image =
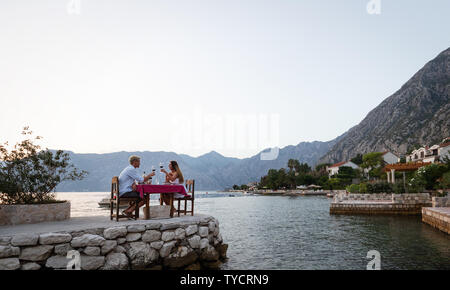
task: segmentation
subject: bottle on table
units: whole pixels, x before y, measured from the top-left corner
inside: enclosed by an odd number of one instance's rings
[[[152,166],[152,172],[155,173],[154,178],[154,184],[159,184],[158,174],[157,176],[155,166]]]
[[[164,166],[163,167],[163,162],[160,162],[159,165],[160,169],[160,173],[159,173],[161,176],[162,182],[161,180],[162,184],[165,184],[165,177],[162,171]]]

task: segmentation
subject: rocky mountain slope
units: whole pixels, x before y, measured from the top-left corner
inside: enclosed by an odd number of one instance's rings
[[[450,48],[441,53],[434,59],[429,62],[395,93],[370,112],[360,123],[349,130],[344,138],[337,142],[328,153],[321,158],[318,162],[337,162],[347,160],[353,157],[358,153],[365,153],[373,151],[382,151],[389,150],[402,154],[406,153],[410,146],[440,143],[443,138],[450,136]]]

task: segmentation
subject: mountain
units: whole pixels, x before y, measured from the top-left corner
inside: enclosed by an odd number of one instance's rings
[[[331,162],[338,162],[350,159],[360,153],[389,150],[395,152],[404,154],[412,146],[417,145],[436,144],[446,137],[450,136],[450,47],[428,63],[421,69],[406,83],[396,92],[371,111],[360,123],[349,130],[344,137],[340,140],[320,159],[318,163]]]
[[[253,181],[259,181],[262,176],[266,175],[268,170],[272,168],[277,169],[287,166],[287,161],[291,158],[296,159],[314,166],[319,158],[331,148],[339,138],[326,142],[302,142],[295,146],[288,146],[280,149],[278,158],[274,160],[260,160],[260,154],[244,159],[226,157],[214,151],[197,157],[171,152],[119,152],[104,154],[79,154],[68,151],[72,163],[79,169],[89,171],[88,175],[81,181],[68,181],[61,183],[55,191],[109,191],[112,177],[120,174],[121,170],[128,164],[128,157],[133,154],[142,157],[140,171],[149,173],[153,164],[156,168],[161,161],[166,164],[171,160],[176,160],[182,170],[184,177],[196,180],[196,189],[201,190],[222,190],[236,184],[246,184]]]

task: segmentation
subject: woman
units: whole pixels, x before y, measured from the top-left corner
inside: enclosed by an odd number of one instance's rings
[[[170,161],[169,166],[170,173],[169,171],[168,173],[165,169],[161,169],[161,172],[165,173],[166,175],[165,179],[166,183],[183,185],[184,181],[184,178],[182,173],[176,161]],[[168,194],[163,194],[162,197],[163,200],[166,205],[170,205],[170,195]],[[185,196],[179,193],[175,193],[173,198],[182,198]]]

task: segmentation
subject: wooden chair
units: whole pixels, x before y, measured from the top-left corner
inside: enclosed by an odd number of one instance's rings
[[[112,179],[111,189],[110,208],[110,218],[112,221],[114,216],[118,222],[120,217],[121,218],[128,218],[128,216],[123,214],[119,214],[119,209],[121,201],[122,202],[129,202],[129,203],[133,202],[138,205],[139,201],[139,197],[134,197],[130,198],[124,197],[120,197],[119,190],[119,179],[116,175]],[[139,217],[139,207],[137,206],[136,207],[135,213],[133,217],[136,221]],[[114,208],[116,212],[114,215]]]
[[[188,196],[181,198],[174,198],[174,201],[178,201],[177,208],[175,211],[180,217],[180,213],[184,213],[185,216],[187,213],[191,213],[192,217],[194,215],[194,211],[195,185],[195,180],[186,180],[185,185],[186,183],[187,194],[191,194]],[[187,202],[191,200],[191,210],[187,211]],[[181,210],[180,207],[181,201],[184,201],[184,210]]]

